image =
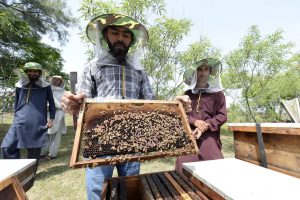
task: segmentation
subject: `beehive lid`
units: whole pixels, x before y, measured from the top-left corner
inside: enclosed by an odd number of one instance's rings
[[[103,100],[97,103],[95,99],[86,99],[81,108],[79,115],[73,149],[70,164],[71,167],[82,167],[112,164],[135,161],[142,161],[171,156],[176,156],[188,154],[194,154],[199,152],[195,141],[191,134],[191,132],[185,112],[180,101],[141,100]]]

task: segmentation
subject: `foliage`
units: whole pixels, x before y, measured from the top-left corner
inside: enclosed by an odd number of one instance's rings
[[[155,93],[158,98],[163,98],[167,99],[174,95],[176,88],[180,81],[179,67],[177,63],[178,55],[177,47],[184,36],[190,31],[191,23],[190,21],[185,19],[179,20],[172,19],[164,17],[156,20],[156,24],[149,29],[150,39],[149,46],[149,50],[146,55],[144,62],[144,66],[152,80],[152,84]]]
[[[290,88],[289,95],[283,93],[288,91],[283,86],[284,82],[280,79],[284,78],[290,78],[289,71],[292,72],[290,67],[291,65],[291,49],[293,45],[291,42],[285,43],[283,37],[283,31],[277,31],[265,37],[263,37],[257,27],[258,26],[251,26],[249,32],[242,40],[238,48],[230,52],[226,59],[228,66],[225,75],[225,87],[232,89],[242,89],[241,104],[246,111],[246,121],[263,121],[272,118],[272,120],[277,118],[276,113],[276,108],[279,104],[280,99],[289,96],[293,96],[296,94],[291,90],[296,88]]]
[[[168,99],[172,98],[177,94],[182,92],[182,74],[187,66],[189,66],[193,60],[189,59],[191,55],[196,56],[192,59],[208,55],[216,55],[220,57],[218,50],[213,48],[207,38],[205,39],[201,39],[196,43],[191,45],[191,48],[186,52],[181,52],[178,50],[183,38],[189,34],[192,25],[190,20],[184,19],[178,19],[170,18],[165,15],[165,4],[164,0],[124,0],[120,1],[106,0],[96,0],[92,1],[88,0],[83,0],[81,6],[80,10],[84,19],[91,19],[101,14],[108,13],[122,13],[136,19],[145,25],[148,30],[150,38],[149,44],[143,61],[144,67],[150,77],[155,94],[158,99]],[[91,59],[94,55],[94,49],[89,48],[88,53]],[[82,36],[83,40],[87,41],[86,37]]]
[[[4,101],[8,94],[6,90],[8,88],[13,88],[17,78],[12,72],[14,68],[21,68],[26,62],[33,61],[41,63],[43,67],[50,73],[49,75],[59,74],[66,78],[66,74],[62,73],[63,61],[60,50],[52,47],[41,42],[41,35],[48,34],[57,39],[62,43],[66,42],[67,32],[66,28],[74,24],[75,20],[66,8],[65,2],[61,0],[42,1],[32,0],[22,0],[18,1],[0,1],[0,65],[1,99],[2,107],[6,106]]]

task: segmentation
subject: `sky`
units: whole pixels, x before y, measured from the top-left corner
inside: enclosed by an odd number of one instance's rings
[[[180,50],[185,50],[192,43],[198,41],[201,35],[207,37],[211,42],[213,46],[221,49],[223,56],[232,50],[238,47],[242,37],[246,35],[251,25],[257,25],[263,36],[267,35],[272,33],[279,29],[283,30],[285,41],[290,41],[294,42],[296,46],[293,52],[300,52],[300,1],[294,0],[230,0],[166,0],[167,16],[178,19],[186,18],[191,20],[193,25],[190,34],[184,38],[180,46]],[[62,55],[65,61],[64,66],[64,71],[68,73],[72,71],[82,72],[84,63],[88,62],[85,53],[86,49],[79,37],[80,30],[77,28],[71,28],[70,33],[69,41],[65,46],[61,46],[56,42],[52,42],[45,36],[43,41],[62,50]],[[75,17],[81,16],[78,10],[80,6],[80,0],[67,0],[68,5]],[[83,29],[89,21],[80,20],[80,23]]]

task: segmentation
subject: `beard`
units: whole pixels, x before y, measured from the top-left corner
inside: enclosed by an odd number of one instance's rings
[[[40,75],[28,75],[28,80],[29,78],[30,83],[34,83],[38,81],[40,77]]]
[[[126,46],[123,42],[116,42],[112,44],[111,42],[107,41],[110,50],[109,53],[119,61],[117,62],[123,63],[125,61],[126,57],[127,54],[130,46]]]

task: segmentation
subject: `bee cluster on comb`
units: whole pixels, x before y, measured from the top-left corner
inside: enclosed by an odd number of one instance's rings
[[[132,101],[126,100],[106,102],[97,103],[93,102],[86,102],[82,112],[78,129],[81,147],[81,154],[84,159],[91,160],[103,157],[104,163],[112,164],[130,161],[143,161],[160,157],[176,156],[194,153],[198,151],[194,140],[191,135],[188,123],[182,107],[177,101],[158,101],[136,100]],[[105,158],[102,156],[108,156],[111,158]],[[88,163],[94,166],[96,163]]]
[[[102,111],[100,115],[92,121],[93,125],[89,124],[91,128],[84,130],[84,147],[83,156],[92,158],[101,155],[105,155],[135,153],[146,153],[156,151],[162,151],[184,147],[189,143],[189,139],[187,138],[180,119],[178,115],[171,111],[149,111],[141,108],[137,108],[131,111],[127,109],[118,109],[112,112],[108,111]]]

